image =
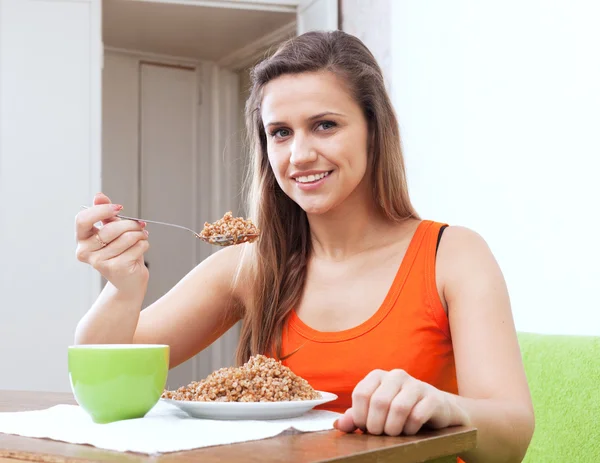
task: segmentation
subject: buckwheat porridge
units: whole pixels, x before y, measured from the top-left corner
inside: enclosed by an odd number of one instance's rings
[[[203,230],[200,232],[200,236],[215,244],[214,238],[222,236],[232,237],[235,244],[255,241],[258,237],[260,231],[252,221],[251,219],[244,219],[241,217],[233,217],[232,212],[229,211],[220,219],[213,223],[205,222]]]
[[[240,367],[234,367],[222,368],[212,373],[206,378],[200,381],[195,381],[174,391],[165,390],[161,398],[189,401],[249,402],[267,402],[313,400],[321,398],[320,394],[312,388],[306,380],[295,374],[278,360],[261,355],[255,355]]]

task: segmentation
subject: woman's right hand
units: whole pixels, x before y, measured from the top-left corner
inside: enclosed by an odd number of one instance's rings
[[[90,264],[96,270],[117,289],[124,292],[135,292],[144,291],[148,280],[149,274],[144,262],[144,253],[149,249],[148,233],[144,228],[146,223],[129,220],[121,220],[117,216],[123,207],[112,203],[109,198],[100,192],[94,197],[93,206],[78,213],[76,217],[76,233],[77,245],[76,256],[79,261]],[[100,229],[94,225],[101,221],[103,225]]]

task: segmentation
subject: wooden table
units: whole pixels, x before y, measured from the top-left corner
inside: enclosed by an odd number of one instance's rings
[[[53,463],[83,463],[91,461],[158,462],[179,462],[200,461],[204,463],[240,462],[263,463],[273,462],[298,463],[337,462],[352,463],[376,463],[456,462],[456,455],[474,448],[476,444],[476,429],[466,427],[455,427],[439,431],[423,432],[413,437],[393,437],[366,435],[361,433],[345,434],[337,431],[285,434],[272,438],[248,442],[152,456],[103,450],[92,446],[71,444],[45,439],[28,438],[0,433],[0,463],[15,463],[26,461]],[[76,404],[71,393],[49,393],[14,391],[0,391],[0,412],[42,409],[58,404]]]

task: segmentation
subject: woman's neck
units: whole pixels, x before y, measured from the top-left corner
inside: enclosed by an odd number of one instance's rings
[[[324,214],[314,215],[307,215],[311,233],[313,256],[321,259],[342,261],[379,246],[384,245],[389,241],[390,232],[398,226],[383,215],[368,190],[364,188],[362,192],[356,191],[340,205],[333,210]]]

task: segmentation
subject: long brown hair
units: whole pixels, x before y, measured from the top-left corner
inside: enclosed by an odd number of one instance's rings
[[[345,81],[353,98],[362,108],[369,125],[369,143],[371,182],[375,203],[383,215],[393,221],[400,221],[410,217],[419,218],[409,199],[397,120],[384,84],[382,73],[373,55],[358,38],[340,31],[327,32],[310,32],[284,42],[273,56],[259,63],[251,72],[251,92],[246,105],[246,123],[252,159],[248,171],[248,212],[262,232],[257,243],[248,247],[251,269],[252,287],[250,300],[244,301],[245,313],[236,360],[241,364],[254,354],[272,354],[281,359],[281,336],[287,316],[299,303],[303,292],[311,246],[309,225],[305,212],[281,190],[269,165],[265,131],[262,121],[260,108],[264,86],[270,81],[282,75],[329,70]]]

